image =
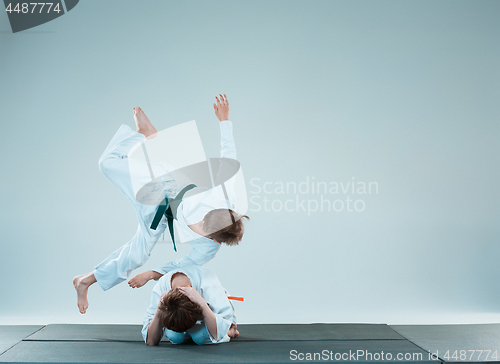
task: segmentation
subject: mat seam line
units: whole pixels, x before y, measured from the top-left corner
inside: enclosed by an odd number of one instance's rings
[[[408,341],[413,344],[414,343],[404,337],[402,338],[392,338],[376,339],[329,339],[307,340],[299,340],[301,339],[293,340],[234,340],[230,342],[292,342],[318,342],[341,341]],[[21,341],[32,342],[97,342],[126,342],[137,343],[143,341],[119,340],[48,340],[24,339]]]
[[[26,337],[22,339],[10,347],[8,348],[4,351],[0,353],[0,356],[4,354],[23,341],[27,338],[46,327],[48,325],[43,325],[41,328],[30,334]],[[1,364],[1,360],[0,362]]]
[[[427,350],[422,347],[421,347],[408,338],[401,334],[399,334],[403,337],[408,341],[419,348],[428,353],[430,353],[431,352]],[[442,358],[438,356],[438,358],[441,362],[441,364],[442,364],[446,363]]]

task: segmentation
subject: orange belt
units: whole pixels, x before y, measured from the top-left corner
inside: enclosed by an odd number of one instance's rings
[[[240,301],[244,301],[244,298],[242,297],[228,296],[228,299],[233,300]]]

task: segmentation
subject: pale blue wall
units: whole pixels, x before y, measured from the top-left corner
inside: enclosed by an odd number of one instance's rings
[[[366,201],[364,212],[256,212],[256,204],[250,204],[251,221],[240,247],[224,247],[209,265],[232,294],[246,297],[245,303],[235,303],[240,322],[446,322],[499,321],[499,169],[500,1],[180,1],[81,1],[72,11],[58,19],[27,31],[11,34],[6,15],[0,13],[0,90],[2,129],[1,225],[0,266],[1,280],[0,323],[107,322],[141,323],[153,283],[134,291],[124,284],[104,293],[96,286],[89,291],[90,307],[85,317],[78,313],[71,277],[86,272],[134,235],[136,224],[134,211],[124,197],[99,172],[96,161],[121,123],[133,126],[132,107],[141,106],[159,129],[196,118],[208,156],[218,156],[219,132],[211,104],[216,93],[228,94],[239,156],[253,201],[264,198],[283,201],[297,196],[257,193],[252,184],[305,181],[378,182],[378,194],[349,196]],[[176,255],[168,244],[158,245],[145,269],[187,253],[187,246]],[[298,195],[307,201],[321,199],[318,194]],[[324,195],[329,200],[346,199],[346,195]]]

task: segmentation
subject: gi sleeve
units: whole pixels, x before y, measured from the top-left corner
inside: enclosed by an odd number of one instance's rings
[[[234,141],[233,134],[232,121],[226,120],[219,122],[221,131],[221,158],[227,158],[236,159],[236,149]]]
[[[206,280],[210,283],[203,288],[202,296],[204,296],[210,308],[215,315],[217,326],[217,335],[216,339],[209,335],[212,343],[217,343],[226,342],[230,340],[227,334],[231,324],[236,323],[234,312],[234,309],[227,296],[226,290],[222,286],[216,275],[212,272],[206,271]]]
[[[211,340],[214,344],[231,341],[227,334],[228,331],[232,323],[231,319],[227,318],[226,319],[223,315],[214,313],[216,319],[217,327],[217,338],[214,338],[209,334]]]
[[[220,248],[219,244],[216,243],[211,245],[208,249],[206,246],[202,254],[197,248],[193,247],[189,255],[180,259],[175,260],[170,262],[166,264],[155,268],[152,270],[161,274],[165,274],[172,270],[188,266],[195,265],[201,266],[205,264],[212,259],[216,254]],[[208,245],[206,242],[202,244]]]

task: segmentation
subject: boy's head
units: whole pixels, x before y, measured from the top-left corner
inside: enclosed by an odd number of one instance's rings
[[[163,300],[164,305],[160,305],[160,309],[162,313],[162,321],[163,327],[176,332],[184,332],[193,327],[197,321],[203,319],[203,315],[201,307],[196,303],[193,302],[176,287],[168,292],[166,296]]]
[[[203,220],[203,230],[205,233],[207,238],[215,240],[215,241],[229,245],[236,245],[241,241],[244,231],[244,225],[242,219],[244,218],[249,220],[249,217],[245,215],[240,215],[233,210],[220,208],[209,211],[205,216]]]

